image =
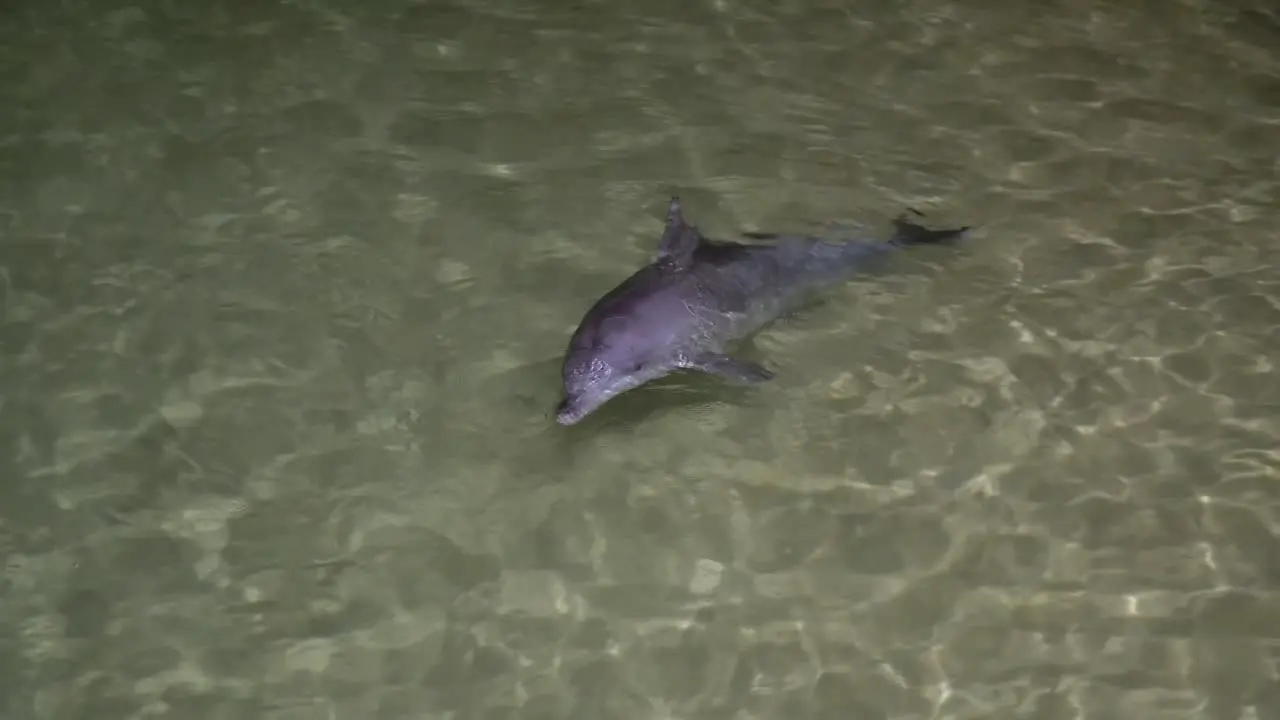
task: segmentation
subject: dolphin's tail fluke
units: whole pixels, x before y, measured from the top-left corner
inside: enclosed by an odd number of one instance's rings
[[[902,213],[894,222],[895,231],[888,243],[901,247],[951,242],[960,239],[969,230],[970,226],[948,229],[930,229],[909,220],[908,212],[917,217],[923,217],[922,213],[909,207],[906,212]]]

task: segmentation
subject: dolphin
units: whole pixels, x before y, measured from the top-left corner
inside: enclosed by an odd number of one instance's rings
[[[617,395],[677,371],[699,371],[736,384],[756,384],[772,379],[773,373],[761,365],[727,354],[729,346],[750,336],[781,315],[799,308],[822,290],[847,279],[902,247],[951,241],[965,234],[969,227],[935,230],[910,222],[905,212],[895,220],[895,229],[889,240],[844,240],[835,242],[812,236],[745,232],[742,237],[772,242],[751,244],[711,240],[685,221],[679,196],[670,198],[665,227],[654,259],[603,296],[587,311],[570,340],[562,362],[563,398],[556,409],[556,422],[565,426],[576,424]]]

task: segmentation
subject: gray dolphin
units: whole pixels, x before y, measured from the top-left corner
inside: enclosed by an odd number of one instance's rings
[[[728,345],[752,335],[780,315],[799,307],[821,290],[842,281],[901,247],[955,240],[970,228],[932,230],[907,221],[905,213],[895,221],[895,232],[887,241],[853,240],[834,242],[810,236],[752,232],[743,236],[773,242],[754,244],[709,240],[684,220],[679,197],[672,197],[656,258],[599,299],[586,313],[569,342],[562,365],[563,397],[555,415],[559,425],[574,425],[619,394],[678,370],[697,370],[739,384],[761,383],[774,375],[761,365],[725,354]]]

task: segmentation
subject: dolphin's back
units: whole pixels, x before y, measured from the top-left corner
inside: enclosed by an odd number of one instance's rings
[[[875,260],[891,251],[894,247],[886,243],[857,241],[833,242],[805,236],[782,236],[770,244],[754,245],[726,242],[706,242],[699,248],[689,272],[698,276],[699,298],[708,310],[752,316],[744,319],[752,329],[795,307],[830,285],[844,281]]]
[[[704,240],[695,253],[694,272],[701,270],[708,281],[734,310],[744,308],[752,314],[760,316],[759,325],[802,303],[814,294],[830,286],[847,280],[860,272],[873,269],[894,252],[910,246],[949,242],[964,235],[969,227],[933,231],[913,222],[904,214],[895,220],[895,232],[888,240],[850,239],[834,241],[806,235],[754,234],[756,238],[772,240],[769,244],[758,245]]]

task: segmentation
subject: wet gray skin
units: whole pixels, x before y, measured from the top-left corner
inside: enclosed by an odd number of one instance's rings
[[[761,365],[726,354],[729,346],[748,337],[779,316],[798,307],[825,288],[842,281],[898,249],[912,245],[942,242],[960,237],[968,228],[930,230],[900,217],[889,240],[849,240],[834,242],[810,236],[757,233],[746,236],[771,242],[754,244],[708,240],[684,220],[679,199],[672,197],[656,258],[599,299],[587,312],[568,344],[562,367],[564,397],[557,408],[556,421],[563,426],[574,425],[615,396],[678,370],[701,371],[738,384],[761,383],[774,375]]]

